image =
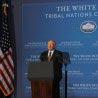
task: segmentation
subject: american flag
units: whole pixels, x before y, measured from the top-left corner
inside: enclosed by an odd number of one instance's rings
[[[1,20],[0,35],[0,89],[4,94],[5,96],[9,96],[14,90],[14,66],[12,54],[13,54],[12,48],[11,35],[10,31],[9,26],[10,25],[8,21],[8,11],[9,5],[7,3],[3,3],[2,6],[2,11]]]

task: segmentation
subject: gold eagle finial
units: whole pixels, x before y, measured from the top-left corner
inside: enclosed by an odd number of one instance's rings
[[[10,6],[6,3],[4,3],[2,4],[3,10],[3,12],[6,17],[7,15],[7,8]]]

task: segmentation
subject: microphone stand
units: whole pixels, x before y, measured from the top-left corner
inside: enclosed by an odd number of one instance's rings
[[[68,80],[67,73],[67,65],[71,63],[70,60],[70,58],[69,53],[65,52],[63,52],[63,63],[65,66],[65,98],[67,98],[67,81],[68,83],[67,78]]]
[[[67,67],[66,69],[67,65],[68,64],[64,64],[65,66],[65,98],[67,98],[67,69],[66,71]]]

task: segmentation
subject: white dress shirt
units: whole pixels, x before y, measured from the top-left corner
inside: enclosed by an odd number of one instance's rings
[[[54,50],[52,50],[50,51],[48,51],[48,58],[50,56],[50,52],[51,52],[51,58],[54,52]]]

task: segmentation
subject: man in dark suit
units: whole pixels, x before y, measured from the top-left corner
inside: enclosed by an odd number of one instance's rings
[[[55,49],[56,47],[56,42],[52,40],[48,41],[48,50],[47,50],[42,53],[41,52],[40,59],[42,61],[53,62],[54,73],[53,88],[53,97],[51,98],[60,98],[60,92],[59,87],[59,83],[62,77],[62,67],[63,59],[63,55],[61,51]]]

